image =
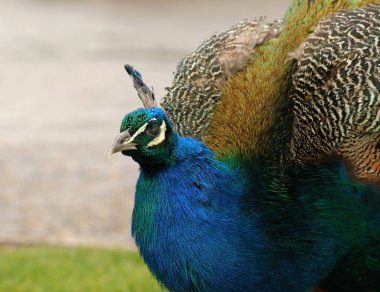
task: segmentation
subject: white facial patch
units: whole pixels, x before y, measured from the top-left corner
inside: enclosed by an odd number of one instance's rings
[[[148,143],[147,147],[151,147],[159,144],[165,140],[166,129],[166,125],[165,121],[163,121],[160,127],[160,132],[159,136],[158,136]],[[134,140],[139,134],[143,133],[148,125],[149,122],[157,119],[155,118],[153,118],[147,123],[140,127],[129,140],[124,142],[124,144],[128,144],[134,141]]]
[[[145,123],[144,125],[139,128],[129,140],[124,142],[124,144],[127,144],[133,142],[136,137],[141,133],[144,132],[148,124],[149,123]],[[156,119],[151,119],[154,120]]]
[[[166,124],[164,120],[163,120],[161,125],[160,128],[160,134],[150,142],[148,143],[147,147],[151,147],[157,145],[161,143],[165,140],[166,126]]]

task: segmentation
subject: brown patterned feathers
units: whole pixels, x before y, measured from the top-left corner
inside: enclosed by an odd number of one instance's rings
[[[357,177],[371,181],[380,181],[380,5],[376,4],[352,10],[342,10],[332,15],[320,22],[314,31],[293,55],[297,57],[297,68],[293,76],[294,90],[294,116],[293,135],[291,145],[291,152],[294,159],[299,162],[318,159],[336,154],[344,158],[351,167],[353,172]]]
[[[184,136],[191,136],[202,141],[206,130],[210,122],[214,107],[220,99],[222,89],[229,77],[245,67],[249,61],[254,51],[256,46],[276,36],[281,30],[283,25],[281,21],[275,21],[271,23],[265,23],[265,18],[258,18],[251,20],[246,20],[217,35],[213,35],[200,45],[197,49],[182,60],[179,64],[173,82],[161,104],[172,121],[179,133]]]
[[[310,161],[315,161],[335,156],[343,157],[356,177],[370,181],[380,182],[380,4],[369,4],[378,0],[346,1],[295,1],[285,17],[285,25],[281,20],[266,24],[263,18],[243,21],[224,32],[212,36],[179,63],[173,82],[162,102],[163,107],[179,133],[184,136],[190,136],[203,141],[219,155],[228,155],[232,153],[240,153],[248,159],[253,156],[266,157],[276,163],[283,158],[298,165]]]

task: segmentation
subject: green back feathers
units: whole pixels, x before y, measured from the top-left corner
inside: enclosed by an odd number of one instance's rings
[[[277,158],[281,155],[281,149],[288,146],[292,120],[289,108],[291,102],[289,96],[291,72],[293,65],[290,56],[301,44],[312,31],[318,22],[325,17],[341,9],[352,8],[378,2],[374,0],[350,1],[329,1],[323,0],[307,1],[295,0],[286,15],[284,27],[280,35],[257,48],[252,57],[251,63],[241,72],[229,79],[223,89],[220,102],[215,108],[211,121],[204,140],[211,149],[223,156],[237,154],[242,158],[249,160],[254,156]]]

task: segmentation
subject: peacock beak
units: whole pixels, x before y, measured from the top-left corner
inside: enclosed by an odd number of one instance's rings
[[[115,139],[114,143],[113,143],[108,152],[108,156],[110,156],[115,153],[122,151],[129,150],[133,150],[137,149],[136,147],[138,144],[134,142],[132,138],[129,133],[129,129],[127,129],[119,134]]]

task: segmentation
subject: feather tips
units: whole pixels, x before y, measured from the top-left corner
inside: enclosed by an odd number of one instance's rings
[[[145,108],[157,107],[157,103],[156,102],[154,93],[153,88],[149,88],[144,82],[141,75],[133,66],[126,64],[124,67],[127,72],[130,76],[133,82],[134,87],[137,91],[139,97],[143,104]]]

